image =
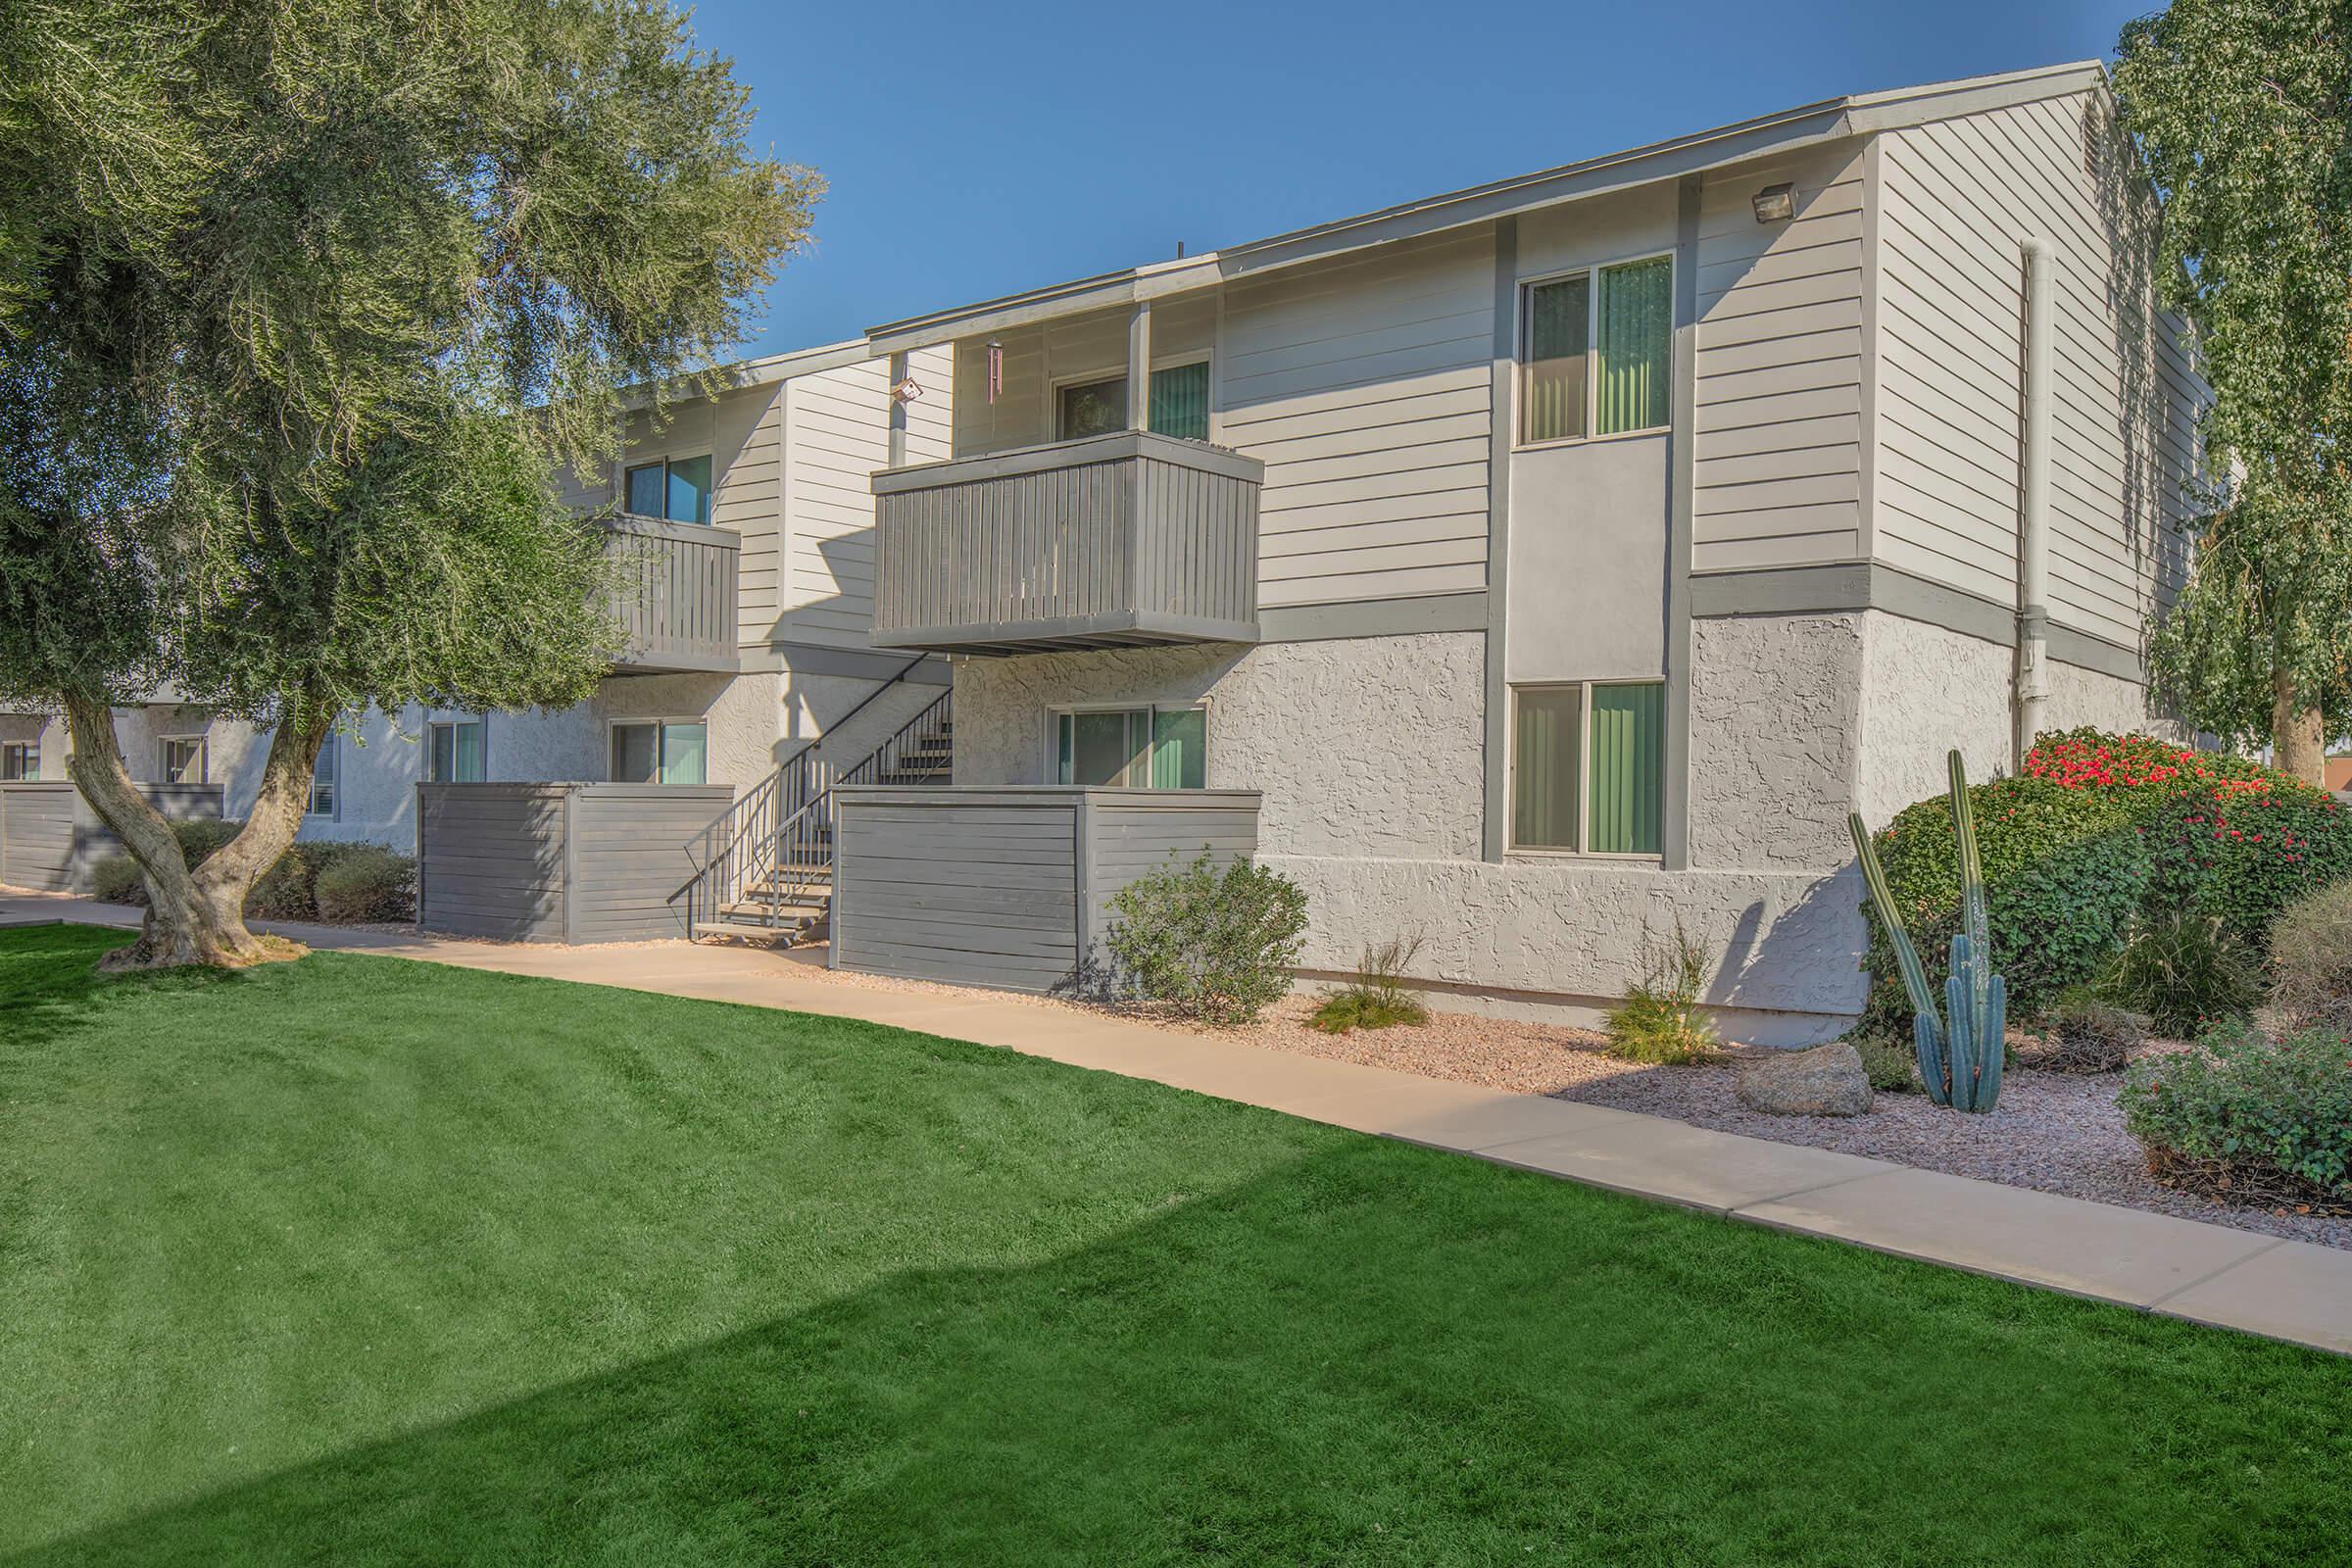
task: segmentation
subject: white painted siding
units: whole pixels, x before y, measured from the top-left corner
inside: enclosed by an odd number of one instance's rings
[[[1260,506],[1260,604],[1268,607],[1475,591],[1486,587],[1494,287],[1493,233],[1484,229],[1418,240],[1228,288],[1221,339],[1216,438],[1268,466]]]
[[[1862,551],[1861,460],[1864,161],[1859,143],[1844,143],[1792,162],[1750,167],[1710,179],[1702,192],[1697,249],[1699,320],[1695,365],[1693,568],[1700,573],[1851,561]],[[1795,185],[1796,216],[1786,223],[1758,224],[1750,201],[1757,189],[1785,180]]]
[[[773,637],[858,648],[868,647],[872,616],[874,506],[869,476],[888,463],[889,363],[878,358],[794,378],[784,385],[783,405],[782,574],[756,624],[751,619],[750,540],[746,538],[746,639],[766,643]],[[909,374],[924,390],[908,409],[907,462],[938,462],[950,456],[954,377],[948,350],[920,350],[910,358]]]
[[[2104,110],[2089,95],[2034,103],[1888,134],[1881,140],[1875,554],[1889,564],[2005,605],[2016,602],[2025,237],[2046,237],[2058,255],[2050,606],[2053,622],[2136,649],[2147,613],[2170,597],[2182,566],[2179,540],[2164,522],[2181,515],[2201,387],[2183,346],[2183,327],[2154,305],[2152,201],[2128,175]]]

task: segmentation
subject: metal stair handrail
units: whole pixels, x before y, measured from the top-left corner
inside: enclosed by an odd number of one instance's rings
[[[690,857],[700,854],[699,870],[666,901],[688,900],[684,917],[689,934],[731,905],[757,901],[767,906],[771,921],[783,906],[811,896],[832,870],[833,790],[840,785],[889,781],[939,756],[948,743],[954,709],[951,687],[855,764],[836,773],[827,768],[813,745],[780,767],[687,845]],[[755,901],[745,897],[754,887],[762,890]]]

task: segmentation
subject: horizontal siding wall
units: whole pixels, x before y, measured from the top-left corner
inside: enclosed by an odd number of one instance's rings
[[[97,859],[122,850],[122,844],[71,783],[60,781],[0,783],[0,885],[56,892],[87,890]],[[142,793],[167,820],[218,819],[223,815],[223,786],[217,784],[142,784]]]
[[[687,937],[684,903],[668,904],[667,899],[697,871],[685,845],[726,809],[733,792],[723,787],[607,785],[581,789],[573,793],[569,819],[570,904],[569,941],[579,944]]]
[[[418,787],[419,927],[424,930],[510,940],[561,942],[564,933],[565,864],[565,785],[427,785]]]
[[[795,378],[786,391],[783,518],[787,544],[774,633],[793,640],[863,649],[872,624],[874,582],[874,502],[868,485],[873,472],[888,466],[890,405],[888,360],[876,359]],[[907,464],[941,462],[951,455],[955,399],[951,351],[932,348],[911,355],[908,371],[923,393],[908,406]]]
[[[1892,565],[2006,605],[2017,597],[2024,289],[2022,243],[2030,234],[2049,239],[2057,254],[2050,610],[2054,623],[2136,648],[2147,612],[2169,598],[2183,566],[2178,538],[2163,524],[2182,514],[2201,387],[2183,346],[2183,329],[2154,303],[2152,200],[2132,181],[2102,110],[2087,97],[2032,104],[1890,134],[1882,140],[1876,555]]]
[[[1494,236],[1485,229],[1413,241],[1228,287],[1217,375],[1217,440],[1267,465],[1260,506],[1259,602],[1266,607],[1477,591],[1486,585],[1494,294]]]
[[[1851,561],[1860,555],[1864,286],[1863,264],[1864,162],[1859,143],[1845,143],[1788,164],[1745,167],[1737,176],[1711,180],[1702,192],[1697,250],[1699,326],[1696,334],[1692,565],[1697,572],[1737,570]],[[1758,224],[1750,203],[1758,188],[1784,181],[1793,184],[1797,215],[1786,223]]]
[[[1204,852],[1218,869],[1251,859],[1256,853],[1258,806],[1253,796],[1247,805],[1137,800],[1132,797],[1097,796],[1085,832],[1090,866],[1086,886],[1093,923],[1090,946],[1098,947],[1110,928],[1109,903],[1129,884],[1155,871],[1186,866]]]

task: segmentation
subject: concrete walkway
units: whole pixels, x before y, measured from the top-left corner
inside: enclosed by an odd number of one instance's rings
[[[1691,1127],[1681,1122],[1536,1096],[1492,1091],[1363,1065],[1302,1056],[1038,1003],[855,982],[827,974],[808,956],[671,943],[590,948],[530,947],[264,922],[262,926],[315,946],[864,1020],[994,1046],[1135,1077],[1789,1231],[1833,1238],[1927,1261],[2352,1354],[2352,1252],[1818,1150]],[[0,895],[0,925],[57,921],[136,926],[137,910],[44,895]]]

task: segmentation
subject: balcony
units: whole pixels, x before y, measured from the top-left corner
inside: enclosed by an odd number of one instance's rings
[[[1261,463],[1203,443],[1132,430],[878,473],[871,479],[877,507],[875,646],[976,656],[1222,641],[1255,643],[1257,522]]]
[[[739,669],[737,607],[740,537],[733,529],[624,514],[604,518],[609,554],[624,564],[615,606],[628,639],[614,668],[624,673],[735,672]]]

